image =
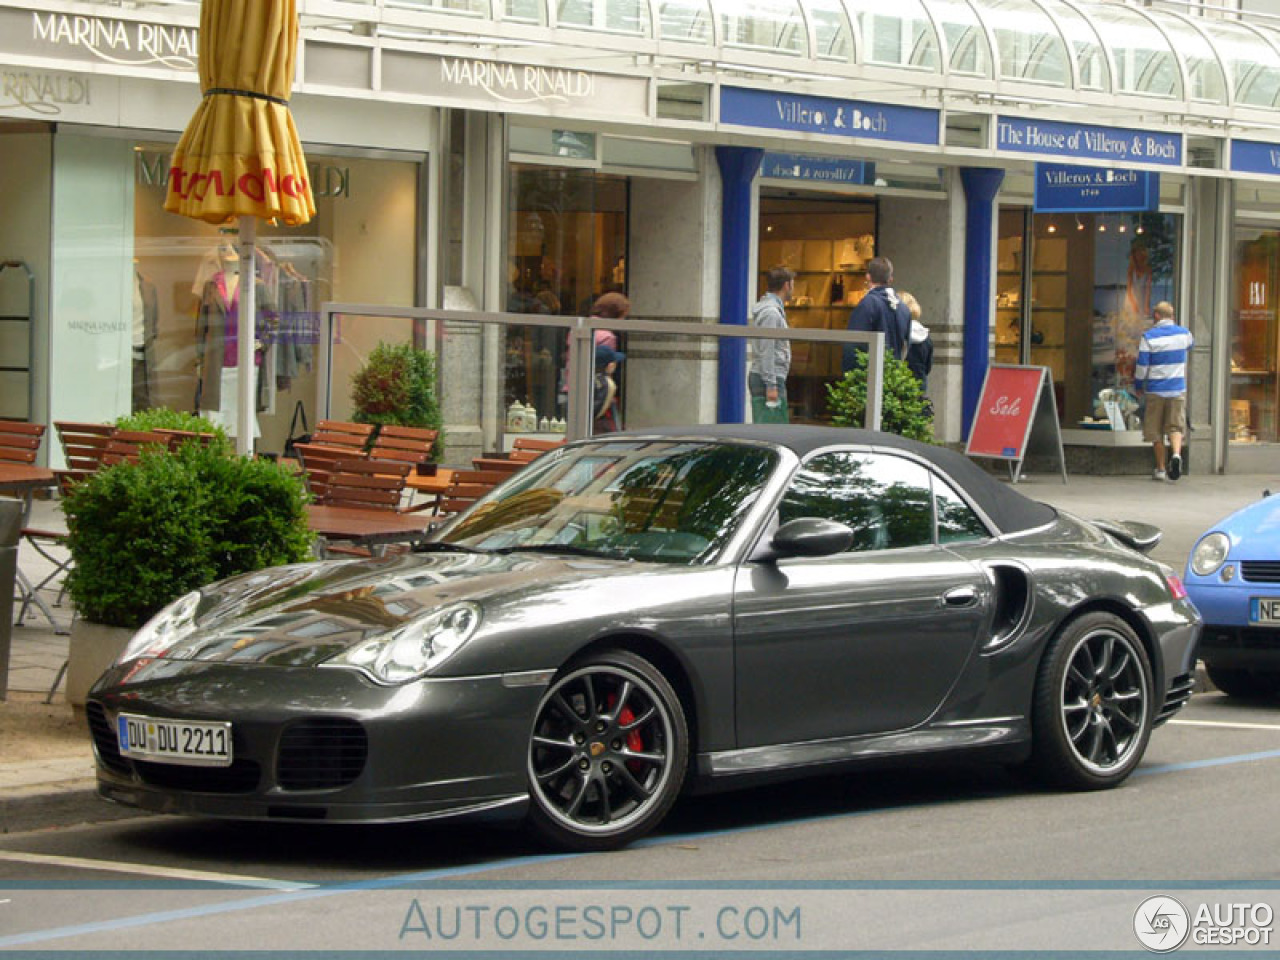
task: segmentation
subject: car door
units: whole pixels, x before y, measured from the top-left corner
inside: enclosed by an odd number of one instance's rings
[[[850,550],[833,556],[744,563],[737,574],[734,603],[736,722],[739,748],[902,730],[920,724],[936,710],[974,650],[990,614],[991,586],[981,569],[937,543],[931,471],[916,460],[890,453],[839,449],[814,455],[798,470],[778,507],[779,523],[807,515],[839,520],[855,530]]]

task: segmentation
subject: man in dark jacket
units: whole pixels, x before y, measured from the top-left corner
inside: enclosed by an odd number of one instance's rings
[[[853,331],[874,332],[879,331],[885,333],[885,349],[896,358],[902,359],[910,336],[911,318],[906,305],[901,302],[893,288],[893,265],[886,257],[873,257],[867,264],[867,292],[851,312],[847,328]],[[853,368],[859,346],[847,345],[842,350],[842,371],[846,372]]]

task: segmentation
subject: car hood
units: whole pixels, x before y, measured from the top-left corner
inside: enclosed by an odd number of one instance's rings
[[[447,552],[363,560],[304,564],[261,571],[206,588],[196,616],[195,630],[164,654],[164,659],[258,663],[301,667],[322,662],[361,642],[426,617],[451,604],[468,600],[491,608],[500,601],[517,604],[585,579],[635,572],[642,564],[620,560],[513,553],[508,555]]]
[[[1235,559],[1268,560],[1280,560],[1280,494],[1265,497],[1225,517],[1206,530],[1205,534],[1216,531],[1225,533],[1231,542],[1231,557]],[[1235,554],[1238,547],[1245,548],[1245,554]]]

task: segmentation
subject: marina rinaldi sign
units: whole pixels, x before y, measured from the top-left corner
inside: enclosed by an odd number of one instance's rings
[[[814,96],[788,94],[765,90],[724,86],[720,92],[720,120],[722,124],[810,133],[834,136],[926,145],[939,145],[940,112],[932,109]]]
[[[17,8],[0,8],[0,51],[25,56],[45,56],[61,61],[74,61],[130,67],[151,67],[194,72],[197,65],[197,29],[191,26],[84,14]]]

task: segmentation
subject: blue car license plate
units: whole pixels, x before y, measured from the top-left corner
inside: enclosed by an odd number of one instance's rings
[[[1280,624],[1280,597],[1253,597],[1250,601],[1250,622],[1258,624]]]
[[[230,766],[232,759],[231,723],[222,722],[203,722],[168,720],[123,713],[117,717],[117,731],[119,748],[122,755],[136,759],[193,766]]]

